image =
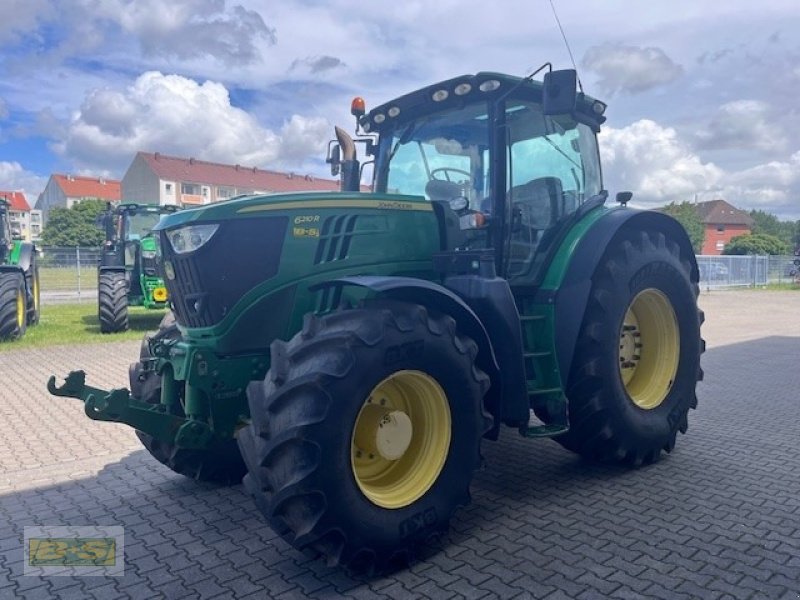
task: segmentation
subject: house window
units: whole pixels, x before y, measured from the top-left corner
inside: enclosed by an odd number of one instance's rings
[[[188,195],[200,195],[201,191],[199,185],[195,184],[181,183],[181,193]]]
[[[231,187],[219,186],[217,188],[217,199],[225,199],[233,197],[235,194],[235,189]]]
[[[173,191],[173,188],[172,183],[166,183],[165,186],[165,192],[170,195],[172,195]]]
[[[721,232],[720,233],[725,231],[725,225],[720,224],[716,226],[716,227],[717,232]]]
[[[725,244],[726,243],[722,241],[718,241],[717,243],[716,241],[716,250],[720,251],[724,250]]]

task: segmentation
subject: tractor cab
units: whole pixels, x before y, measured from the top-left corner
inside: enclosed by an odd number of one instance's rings
[[[418,90],[362,114],[356,101],[353,108],[363,135],[359,139],[374,159],[373,189],[377,193],[423,196],[436,205],[444,223],[458,223],[455,227],[443,227],[443,250],[493,249],[497,273],[511,282],[530,283],[542,275],[549,249],[553,250],[584,205],[594,206],[605,201],[596,135],[604,119],[605,104],[576,91],[575,71],[551,71],[539,82],[489,72],[459,77]]]

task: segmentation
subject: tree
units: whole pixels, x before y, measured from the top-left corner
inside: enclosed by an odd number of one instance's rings
[[[705,234],[705,229],[694,204],[685,201],[679,204],[674,202],[662,208],[661,211],[673,217],[684,227],[689,237],[695,253],[699,254],[702,250]]]
[[[60,246],[64,247],[85,246],[100,246],[105,239],[104,232],[95,224],[97,216],[107,207],[105,201],[97,199],[86,199],[77,203],[70,208],[56,207],[50,210],[47,222],[42,233],[42,243],[46,246]]]
[[[796,223],[789,221],[780,221],[777,216],[762,210],[751,210],[750,215],[754,222],[752,230],[752,234],[764,234],[776,237],[786,243],[793,243],[793,238],[795,234]]]
[[[727,255],[780,255],[789,254],[789,245],[777,237],[765,234],[746,234],[733,237],[725,247],[723,253]]]

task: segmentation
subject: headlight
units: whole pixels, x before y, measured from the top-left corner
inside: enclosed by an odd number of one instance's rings
[[[155,250],[142,250],[141,254],[143,259],[155,259],[156,255],[157,255]]]
[[[218,229],[219,224],[204,224],[200,225],[191,225],[178,228],[167,232],[167,237],[174,251],[178,254],[182,254],[195,251],[207,243]]]

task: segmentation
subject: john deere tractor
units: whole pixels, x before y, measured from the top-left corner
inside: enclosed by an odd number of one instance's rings
[[[409,557],[426,541],[445,530],[454,511],[470,501],[470,483],[481,462],[481,444],[509,426],[527,438],[548,437],[588,459],[635,465],[652,463],[675,446],[677,433],[686,431],[700,370],[702,316],[696,305],[698,271],[689,239],[679,223],[664,214],[626,208],[631,193],[620,193],[611,207],[603,186],[596,138],[606,105],[576,90],[575,71],[548,71],[541,82],[489,72],[466,75],[425,87],[367,111],[356,98],[357,140],[339,128],[328,159],[342,177],[342,192],[244,197],[166,216],[155,228],[174,314],[142,345],[140,359],[130,367],[130,389],[102,390],[86,385],[83,371],[72,372],[61,387],[49,382],[50,393],[81,399],[90,418],[130,424],[151,454],[174,471],[199,480],[245,485],[269,524],[296,548],[315,550],[332,563],[359,569],[382,568]],[[361,167],[357,147],[373,162],[373,193],[360,192]]]
[[[13,228],[9,218],[10,203],[4,198],[0,198],[0,341],[8,341],[20,338],[25,334],[27,327],[38,323],[40,312],[39,274],[36,258],[36,250],[33,244],[25,242],[21,239],[21,233]]]
[[[162,215],[174,213],[177,207],[146,205],[127,203],[114,206],[109,203],[106,210],[98,219],[105,231],[105,240],[98,270],[98,316],[102,333],[114,333],[128,330],[128,306],[143,306],[149,309],[164,309],[168,302],[168,291],[159,272],[156,259],[158,241],[151,231]]]

